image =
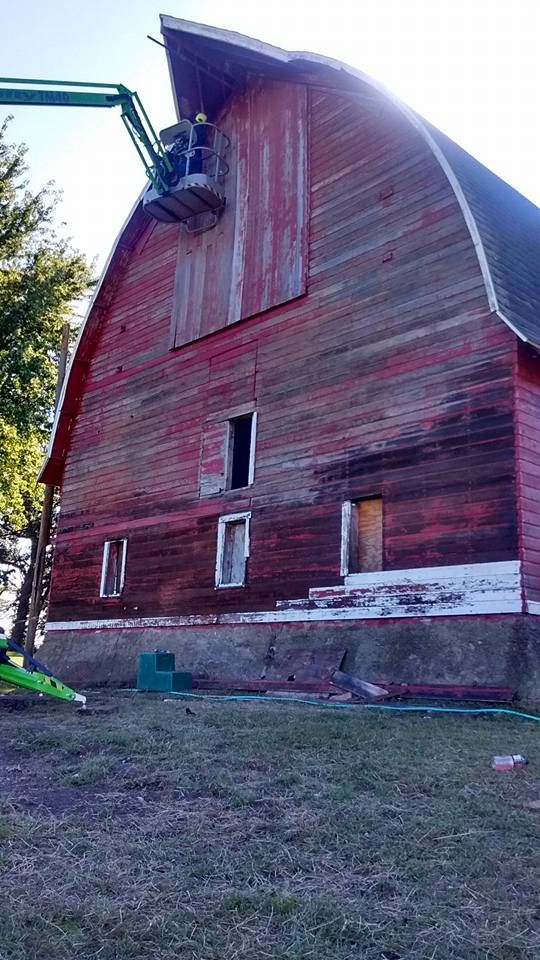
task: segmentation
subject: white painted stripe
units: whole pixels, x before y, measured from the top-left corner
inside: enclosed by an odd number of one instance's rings
[[[387,572],[388,582],[377,578],[377,574],[358,575],[370,580],[355,592],[346,587],[328,588],[326,597],[277,602],[275,610],[170,617],[151,617],[120,619],[51,622],[45,627],[48,633],[77,630],[168,628],[221,625],[299,622],[329,622],[361,620],[521,613],[522,607],[518,560],[505,563],[483,564]],[[442,569],[444,577],[434,575]],[[400,591],[396,586],[411,587]]]
[[[535,615],[540,615],[540,602],[536,601],[526,601],[526,609],[528,614]]]
[[[384,620],[429,617],[463,616],[493,614],[514,614],[522,612],[521,599],[502,601],[487,601],[470,605],[447,607],[440,605],[436,611],[428,605],[404,608],[397,613],[387,614],[378,609],[337,608],[247,612],[235,614],[230,614],[168,618],[152,618],[51,622],[46,625],[46,633],[86,630],[169,628],[177,628],[203,626],[301,622],[334,622],[338,621],[384,619]]]
[[[276,604],[277,610],[302,609],[347,609],[352,608],[367,609],[377,605],[386,610],[388,615],[397,616],[400,609],[419,605],[437,611],[443,606],[456,606],[473,605],[488,601],[493,604],[517,600],[519,590],[511,587],[495,590],[472,591],[463,586],[441,588],[430,584],[427,589],[418,587],[416,591],[374,591],[309,600],[302,599],[289,601],[280,601]]]
[[[373,584],[417,584],[434,582],[442,580],[462,580],[495,579],[511,577],[519,578],[520,570],[520,560],[472,564],[414,568],[388,571],[381,571],[348,575],[345,579],[345,587],[361,587]],[[337,586],[334,590],[341,591],[343,587]],[[315,593],[316,588],[310,591],[310,596]]]

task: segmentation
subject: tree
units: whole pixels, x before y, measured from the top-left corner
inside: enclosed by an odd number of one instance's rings
[[[73,314],[76,303],[87,293],[91,283],[91,270],[85,258],[54,232],[54,216],[59,199],[49,186],[33,194],[27,187],[26,147],[9,143],[6,136],[9,118],[0,127],[0,603],[16,589],[16,616],[12,638],[20,643],[24,636],[37,539],[42,492],[36,481],[51,425],[56,381],[56,366],[62,326]]]

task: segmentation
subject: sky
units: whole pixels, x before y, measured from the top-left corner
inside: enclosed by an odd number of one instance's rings
[[[0,71],[4,76],[120,83],[137,90],[157,131],[175,121],[164,50],[146,37],[160,38],[159,13],[231,29],[288,49],[307,50],[342,60],[374,77],[536,203],[540,205],[540,117],[538,109],[540,70],[540,0],[332,0],[274,0],[266,5],[250,0],[31,0],[0,0]],[[61,215],[64,233],[100,267],[145,182],[144,170],[121,122],[118,110],[81,110],[22,106],[14,108],[0,107],[0,118],[9,111],[15,115],[10,127],[11,140],[29,145],[30,184],[35,189],[52,180],[62,192]]]

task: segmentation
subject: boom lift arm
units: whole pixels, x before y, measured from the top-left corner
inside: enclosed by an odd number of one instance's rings
[[[178,178],[172,158],[155,132],[137,93],[120,84],[113,84],[9,78],[0,78],[0,84],[16,84],[17,87],[0,87],[0,105],[31,105],[104,108],[120,106],[122,119],[129,135],[142,161],[153,188],[161,195],[167,194],[175,184]],[[42,86],[46,89],[34,89]]]
[[[150,183],[145,193],[143,207],[149,215],[160,221],[188,223],[202,213],[210,213],[212,217],[210,227],[216,223],[218,213],[225,205],[223,180],[229,168],[223,157],[230,141],[213,123],[207,123],[205,115],[199,115],[194,123],[185,119],[157,135],[137,94],[121,84],[85,83],[12,78],[0,78],[0,84],[16,84],[16,87],[0,87],[0,105],[30,105],[105,108],[120,106],[123,122],[144,166]]]

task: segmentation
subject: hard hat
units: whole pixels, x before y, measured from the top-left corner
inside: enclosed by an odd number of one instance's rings
[[[196,114],[195,118],[195,122],[198,123],[203,123],[207,122],[207,116],[204,112],[200,112]]]

